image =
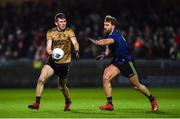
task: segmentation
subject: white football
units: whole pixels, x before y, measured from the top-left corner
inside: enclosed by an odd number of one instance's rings
[[[54,60],[58,60],[62,59],[64,55],[64,51],[60,48],[57,48],[53,49],[52,53],[52,57]]]

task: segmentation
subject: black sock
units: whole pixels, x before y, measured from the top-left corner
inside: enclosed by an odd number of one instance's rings
[[[154,95],[153,97],[150,93],[150,97],[149,95],[148,98],[150,102],[154,100]]]
[[[36,96],[36,103],[40,103],[41,96],[40,98],[40,96]]]
[[[70,98],[66,98],[68,99],[65,99],[65,103],[71,103],[71,99]]]
[[[112,97],[107,97],[107,102],[111,104],[112,104]]]

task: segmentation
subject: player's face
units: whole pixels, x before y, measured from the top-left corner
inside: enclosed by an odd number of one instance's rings
[[[58,28],[58,29],[63,30],[65,30],[67,22],[66,19],[61,19],[59,17],[55,23]]]
[[[113,25],[109,22],[104,22],[104,31],[105,35],[107,32],[108,34],[112,32]]]

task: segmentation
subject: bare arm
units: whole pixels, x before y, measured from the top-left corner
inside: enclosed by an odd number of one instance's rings
[[[52,45],[52,40],[47,40],[47,43],[46,50],[49,56],[50,55],[52,54],[52,47],[51,49]]]
[[[74,47],[74,50],[79,52],[79,44],[76,38],[77,37],[72,37],[70,38],[72,43]]]
[[[104,56],[108,56],[110,54],[110,50],[107,44],[104,54],[106,55]]]
[[[96,41],[96,45],[102,46],[109,45],[114,43],[114,40],[111,38],[106,38],[108,39],[103,39]]]

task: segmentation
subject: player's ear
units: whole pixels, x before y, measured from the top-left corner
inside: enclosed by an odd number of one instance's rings
[[[56,21],[54,22],[56,26],[58,25]]]
[[[112,25],[112,29],[115,29],[115,25]]]

